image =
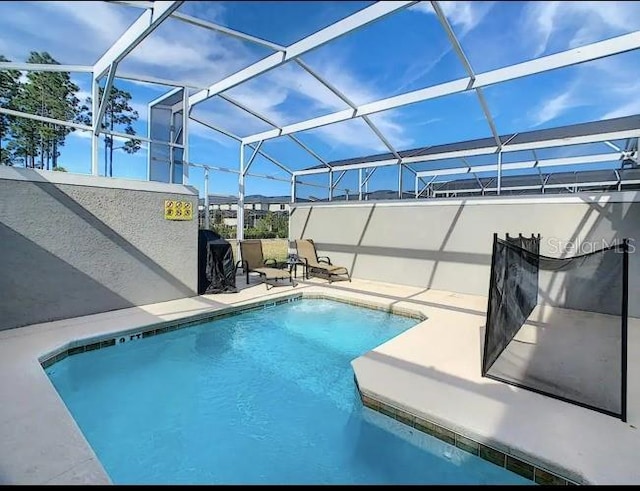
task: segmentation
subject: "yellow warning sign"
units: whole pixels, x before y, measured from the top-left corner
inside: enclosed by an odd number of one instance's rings
[[[170,220],[193,220],[193,206],[191,202],[170,200],[165,200],[165,219]]]

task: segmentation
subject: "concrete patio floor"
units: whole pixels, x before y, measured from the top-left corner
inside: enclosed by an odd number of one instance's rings
[[[146,326],[298,293],[324,296],[420,312],[428,319],[352,362],[361,391],[397,407],[427,418],[468,437],[536,463],[577,482],[604,484],[631,484],[640,482],[640,467],[636,458],[640,453],[640,435],[632,424],[640,421],[640,357],[630,355],[640,348],[640,323],[630,319],[629,396],[629,424],[599,413],[480,377],[480,334],[485,320],[486,298],[362,280],[329,284],[320,278],[302,282],[295,287],[285,286],[267,289],[264,284],[245,285],[242,278],[238,277],[239,293],[201,296],[24,327],[0,332],[0,390],[3,395],[0,407],[0,484],[53,484],[110,483],[109,478],[37,360],[69,343],[100,339],[119,332],[141,330]]]

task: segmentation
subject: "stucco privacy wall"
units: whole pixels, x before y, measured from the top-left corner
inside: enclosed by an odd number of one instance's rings
[[[68,174],[7,167],[0,167],[0,330],[31,324],[153,303],[197,295],[197,219],[189,221],[170,221],[164,219],[164,201],[171,198],[190,202],[197,211],[197,191],[187,186]]]
[[[616,239],[629,238],[636,248],[640,248],[640,193],[627,191],[603,194],[575,194],[562,196],[492,197],[469,199],[453,199],[413,202],[406,201],[305,204],[296,205],[291,214],[290,225],[290,239],[311,238],[316,242],[319,253],[329,255],[333,262],[350,268],[354,277],[487,296],[493,234],[541,233],[541,253],[553,257],[572,256],[579,252],[587,252],[611,244]],[[640,291],[640,250],[630,255],[629,299],[636,298]],[[640,305],[630,300],[630,315],[640,316]],[[556,280],[554,293],[559,297],[567,292],[560,291],[563,282]],[[552,279],[541,277],[541,284]]]

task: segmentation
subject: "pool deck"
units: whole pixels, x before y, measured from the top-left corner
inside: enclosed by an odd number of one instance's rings
[[[147,326],[295,294],[318,295],[418,312],[428,319],[352,362],[361,392],[395,407],[437,423],[462,435],[533,463],[579,483],[606,484],[640,484],[640,433],[633,427],[640,423],[640,356],[629,355],[629,424],[599,413],[480,377],[480,334],[485,320],[486,298],[363,280],[329,284],[320,279],[267,290],[262,283],[246,287],[238,276],[239,293],[201,296],[24,327],[0,332],[0,484],[108,484],[110,480],[40,365],[39,359],[69,344],[76,345],[81,340],[100,340],[119,332],[141,330]],[[640,347],[640,322],[630,318],[629,333],[630,353],[637,354]]]

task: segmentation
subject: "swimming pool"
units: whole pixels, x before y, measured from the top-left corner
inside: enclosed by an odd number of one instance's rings
[[[350,361],[416,324],[417,320],[327,300],[306,299],[213,320],[175,331],[65,358],[45,370],[114,483],[248,483],[479,483],[532,484],[528,480],[362,406],[355,387]]]

